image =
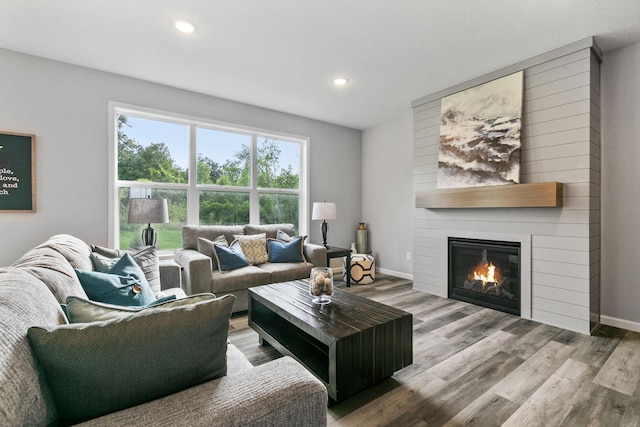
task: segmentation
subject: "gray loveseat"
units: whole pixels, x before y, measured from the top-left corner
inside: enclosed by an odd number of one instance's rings
[[[67,322],[60,305],[69,296],[86,297],[73,268],[91,270],[90,247],[77,238],[67,235],[57,235],[28,252],[11,266],[0,268],[0,426],[35,425],[54,425],[60,422],[51,388],[44,377],[42,367],[35,357],[27,337],[27,330],[33,326],[58,329]],[[226,351],[227,374],[157,399],[89,420],[82,425],[111,426],[138,425],[189,425],[226,426],[231,425],[288,426],[326,426],[327,393],[324,385],[291,358],[285,357],[254,368],[237,348],[229,344]],[[101,327],[111,322],[99,322]],[[161,335],[156,338],[160,341],[166,338]],[[126,347],[127,341],[118,343]],[[127,359],[122,363],[133,363]],[[181,355],[174,355],[179,360]]]
[[[236,235],[255,235],[265,233],[267,239],[275,239],[279,230],[291,236],[295,235],[295,227],[291,224],[271,224],[269,225],[205,226],[185,225],[182,229],[183,248],[175,252],[175,260],[183,269],[183,288],[188,295],[205,292],[210,292],[218,295],[233,294],[236,298],[233,309],[234,313],[248,310],[248,288],[254,286],[308,278],[313,266],[327,266],[326,250],[325,246],[308,243],[304,243],[304,256],[307,262],[295,263],[265,263],[257,265],[251,265],[227,272],[222,272],[215,268],[211,256],[198,251],[199,247],[199,237],[212,241],[223,235],[228,243],[234,242]]]

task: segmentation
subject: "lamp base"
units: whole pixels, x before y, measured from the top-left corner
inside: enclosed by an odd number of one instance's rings
[[[323,222],[321,226],[323,242],[323,246],[327,248],[328,248],[327,241],[327,237],[328,225],[325,219]]]
[[[149,223],[147,228],[143,229],[142,234],[142,241],[145,246],[155,246],[157,241],[157,234],[153,228],[152,228]]]

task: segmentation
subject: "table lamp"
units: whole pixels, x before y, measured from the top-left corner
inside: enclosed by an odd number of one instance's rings
[[[156,246],[157,234],[150,224],[153,223],[169,223],[167,199],[150,198],[132,198],[129,200],[128,217],[128,223],[147,223],[148,225],[142,232],[142,241],[145,246]]]
[[[312,212],[312,220],[321,220],[323,221],[321,226],[323,242],[323,246],[328,247],[327,242],[327,233],[328,227],[327,220],[332,220],[336,219],[336,207],[335,203],[322,201],[324,202],[314,202]]]

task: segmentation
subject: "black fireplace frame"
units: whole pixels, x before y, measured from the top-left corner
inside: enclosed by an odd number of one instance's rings
[[[521,314],[521,303],[522,277],[521,266],[522,262],[521,253],[521,246],[520,242],[511,242],[482,239],[476,239],[448,237],[448,256],[447,261],[448,265],[447,269],[448,273],[448,294],[449,298],[471,303],[481,306],[520,316]],[[519,262],[518,271],[518,280],[519,288],[517,300],[510,300],[500,297],[453,286],[453,263],[451,262],[453,249],[452,245],[452,241],[461,246],[475,247],[481,244],[491,245],[493,248],[502,249],[508,249],[517,252]]]

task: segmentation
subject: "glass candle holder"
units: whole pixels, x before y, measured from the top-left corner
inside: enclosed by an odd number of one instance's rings
[[[311,271],[309,285],[309,292],[312,297],[312,302],[318,304],[326,304],[331,302],[331,296],[333,292],[333,274],[331,268],[327,267],[314,267]]]

